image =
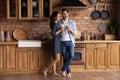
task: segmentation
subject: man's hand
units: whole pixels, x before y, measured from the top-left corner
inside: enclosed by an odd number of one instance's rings
[[[70,31],[72,31],[71,27],[68,25],[66,25],[66,29]]]

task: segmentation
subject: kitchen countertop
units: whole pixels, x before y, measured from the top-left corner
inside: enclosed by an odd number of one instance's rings
[[[119,40],[86,40],[82,41],[75,41],[75,43],[115,43],[120,42]],[[11,42],[7,41],[9,42],[5,41],[4,42],[0,42],[0,44],[18,44],[18,41],[9,41]],[[46,42],[42,41],[42,44],[46,43],[50,43],[52,41],[44,41]]]
[[[82,41],[75,41],[75,43],[115,43],[120,42],[119,40],[86,40]]]
[[[18,42],[16,41],[1,41],[0,44],[18,44]]]

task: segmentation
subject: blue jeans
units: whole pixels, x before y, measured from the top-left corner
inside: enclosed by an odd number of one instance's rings
[[[70,73],[71,72],[70,68],[70,64],[74,56],[74,46],[72,42],[73,41],[62,41],[61,44],[62,49],[63,61],[64,61],[63,64],[62,71],[67,71],[65,72]]]

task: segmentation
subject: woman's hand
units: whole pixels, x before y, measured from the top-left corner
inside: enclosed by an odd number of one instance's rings
[[[75,32],[69,25],[68,25],[66,25],[66,29],[70,31],[74,36]]]
[[[63,26],[65,25],[61,25],[60,30],[63,31],[65,27]]]

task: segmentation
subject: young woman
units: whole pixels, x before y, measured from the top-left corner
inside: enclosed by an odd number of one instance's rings
[[[63,29],[59,26],[59,22],[61,18],[60,17],[60,13],[58,11],[54,11],[51,16],[50,19],[50,25],[51,31],[51,35],[53,39],[53,44],[52,42],[53,47],[54,59],[51,63],[44,71],[44,75],[46,76],[48,71],[52,66],[53,68],[54,75],[60,76],[59,75],[56,71],[56,64],[60,59],[61,47],[61,43],[60,34],[62,30]]]

